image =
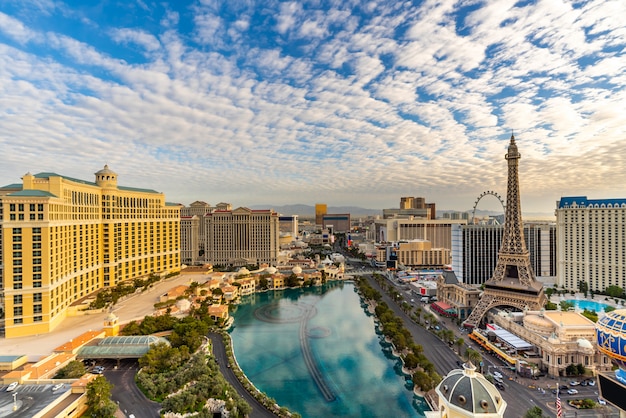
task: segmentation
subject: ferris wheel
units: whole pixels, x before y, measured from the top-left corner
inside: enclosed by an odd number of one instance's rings
[[[471,224],[474,224],[475,220],[475,214],[477,206],[481,199],[489,195],[494,196],[501,204],[504,214],[506,211],[506,207],[505,203],[503,199],[497,192],[489,190],[481,193],[476,200],[474,204],[472,213]]]

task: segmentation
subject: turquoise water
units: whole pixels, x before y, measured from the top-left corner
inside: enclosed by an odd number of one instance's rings
[[[591,310],[598,312],[596,313],[604,312],[605,308],[610,306],[610,305],[598,302],[586,300],[570,299],[565,302],[571,303],[577,308]]]
[[[411,382],[401,372],[401,365],[390,353],[389,347],[375,331],[374,318],[366,312],[352,283],[334,282],[321,287],[268,292],[247,296],[233,314],[235,320],[231,335],[237,361],[250,380],[262,391],[276,400],[278,404],[300,414],[303,418],[324,417],[424,417],[422,411],[429,410],[423,399],[413,394]]]

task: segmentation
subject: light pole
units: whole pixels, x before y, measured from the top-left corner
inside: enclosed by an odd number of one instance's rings
[[[17,393],[14,393],[12,394],[13,398],[13,411],[16,411],[17,409],[17,405],[16,401]]]

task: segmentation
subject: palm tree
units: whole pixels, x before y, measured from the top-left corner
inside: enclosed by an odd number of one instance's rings
[[[421,323],[421,316],[423,311],[421,307],[417,307],[419,308],[416,308],[415,312],[418,324],[419,323]]]
[[[475,365],[479,365],[482,360],[482,356],[480,352],[479,351],[468,348],[465,352],[465,358],[469,361]]]
[[[458,352],[460,356],[461,352],[462,348],[465,343],[464,339],[462,337],[458,337],[456,341],[456,344],[458,348]]]

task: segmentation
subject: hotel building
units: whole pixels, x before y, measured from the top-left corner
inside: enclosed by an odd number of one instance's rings
[[[588,289],[596,292],[603,291],[609,286],[618,286],[626,290],[626,199],[588,199],[584,195],[575,197],[562,197],[557,203],[556,209],[558,250],[557,261],[557,286],[563,286],[569,290],[578,290],[580,280],[588,285]]]
[[[9,338],[50,332],[63,321],[71,304],[100,289],[114,286],[121,282],[152,274],[175,272],[180,269],[180,210],[178,205],[166,203],[164,194],[151,190],[118,186],[116,174],[106,166],[95,174],[95,183],[51,173],[27,174],[22,177],[22,184],[13,184],[0,188],[0,265],[2,281],[0,297],[5,313],[4,324],[5,336]]]
[[[451,250],[452,262],[452,267],[459,281],[474,285],[480,285],[491,278],[496,265],[504,231],[504,225],[465,225],[457,224],[452,226],[452,246]],[[523,227],[525,244],[529,251],[530,263],[539,281],[553,281],[556,276],[556,224],[552,222],[526,222]]]
[[[234,266],[257,265],[264,263],[271,265],[276,265],[280,248],[279,215],[272,210],[251,210],[243,206],[234,210],[216,210],[206,215],[204,220],[205,230],[205,262],[222,266]]]

